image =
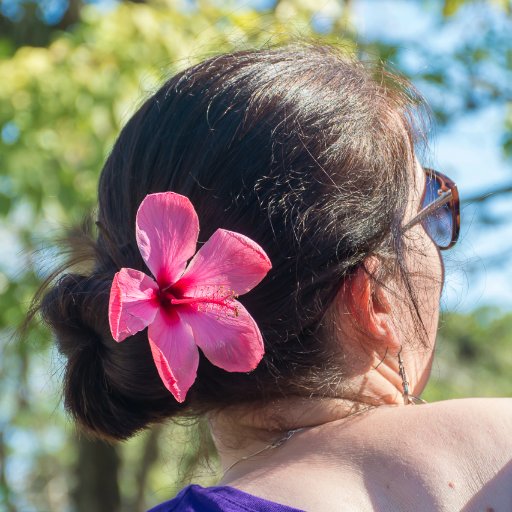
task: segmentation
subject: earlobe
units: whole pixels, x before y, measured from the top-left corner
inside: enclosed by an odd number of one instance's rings
[[[392,304],[389,291],[375,281],[374,276],[380,264],[376,258],[373,258],[360,267],[345,284],[345,298],[348,310],[358,330],[366,334],[365,339],[367,343],[374,345],[374,349],[380,352],[382,347],[387,347],[391,350],[399,350],[401,345],[394,321]]]
[[[374,318],[374,322],[380,334],[382,339],[386,341],[386,346],[392,351],[399,350],[402,344],[397,331],[396,320],[394,315],[395,313],[390,300],[390,292],[380,285],[375,283],[372,295],[371,307],[372,307]]]

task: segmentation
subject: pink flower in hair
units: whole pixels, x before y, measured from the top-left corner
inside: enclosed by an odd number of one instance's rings
[[[189,199],[172,191],[147,195],[138,209],[136,220],[136,238],[141,255],[155,279],[135,269],[123,268],[114,276],[109,303],[109,321],[113,338],[119,342],[147,327],[150,348],[161,379],[178,402],[183,402],[189,389],[195,380],[199,359],[198,346],[211,363],[229,372],[249,372],[257,366],[264,354],[262,337],[257,324],[241,303],[236,300],[237,296],[247,293],[263,279],[272,266],[269,259],[261,247],[250,239],[238,233],[219,228],[194,256],[199,230],[198,217]]]

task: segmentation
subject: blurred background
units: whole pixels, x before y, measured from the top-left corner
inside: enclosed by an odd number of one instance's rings
[[[205,485],[216,482],[216,461],[198,465],[198,453],[211,452],[202,424],[158,427],[123,444],[111,446],[78,435],[64,413],[60,398],[61,360],[52,348],[50,333],[36,326],[21,340],[11,336],[24,319],[34,291],[61,256],[51,248],[51,241],[94,207],[98,173],[118,131],[141,102],[169,75],[209,56],[234,49],[254,48],[308,35],[342,44],[363,59],[381,59],[411,78],[430,103],[435,115],[430,151],[422,163],[443,171],[457,181],[463,201],[461,242],[444,256],[448,270],[435,364],[424,398],[431,400],[470,396],[512,396],[512,4],[511,0],[247,0],[239,1],[205,0],[0,0],[0,507],[1,511],[138,512],[171,498],[189,479]]]

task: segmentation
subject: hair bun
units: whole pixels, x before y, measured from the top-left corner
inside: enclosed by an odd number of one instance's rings
[[[157,373],[144,332],[139,333],[121,344],[112,339],[108,324],[108,300],[112,281],[110,276],[95,274],[88,276],[65,273],[41,300],[41,312],[44,321],[55,333],[58,350],[67,358],[63,385],[64,407],[84,429],[95,436],[111,441],[127,439],[150,424],[160,422],[179,410],[178,404],[171,400]]]
[[[99,341],[104,331],[101,320],[101,314],[108,303],[109,282],[105,279],[99,279],[76,274],[65,274],[45,296],[41,305],[43,320],[56,332],[59,351],[67,357],[72,357],[77,353],[83,351],[86,345],[101,351],[101,345]]]

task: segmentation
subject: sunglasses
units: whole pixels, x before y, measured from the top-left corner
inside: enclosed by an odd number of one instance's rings
[[[451,179],[439,172],[428,168],[424,168],[426,179],[426,183],[421,202],[421,207],[419,213],[404,227],[404,231],[421,222],[425,230],[430,237],[440,250],[445,250],[451,248],[458,240],[460,229],[460,206],[458,190],[456,185]]]

